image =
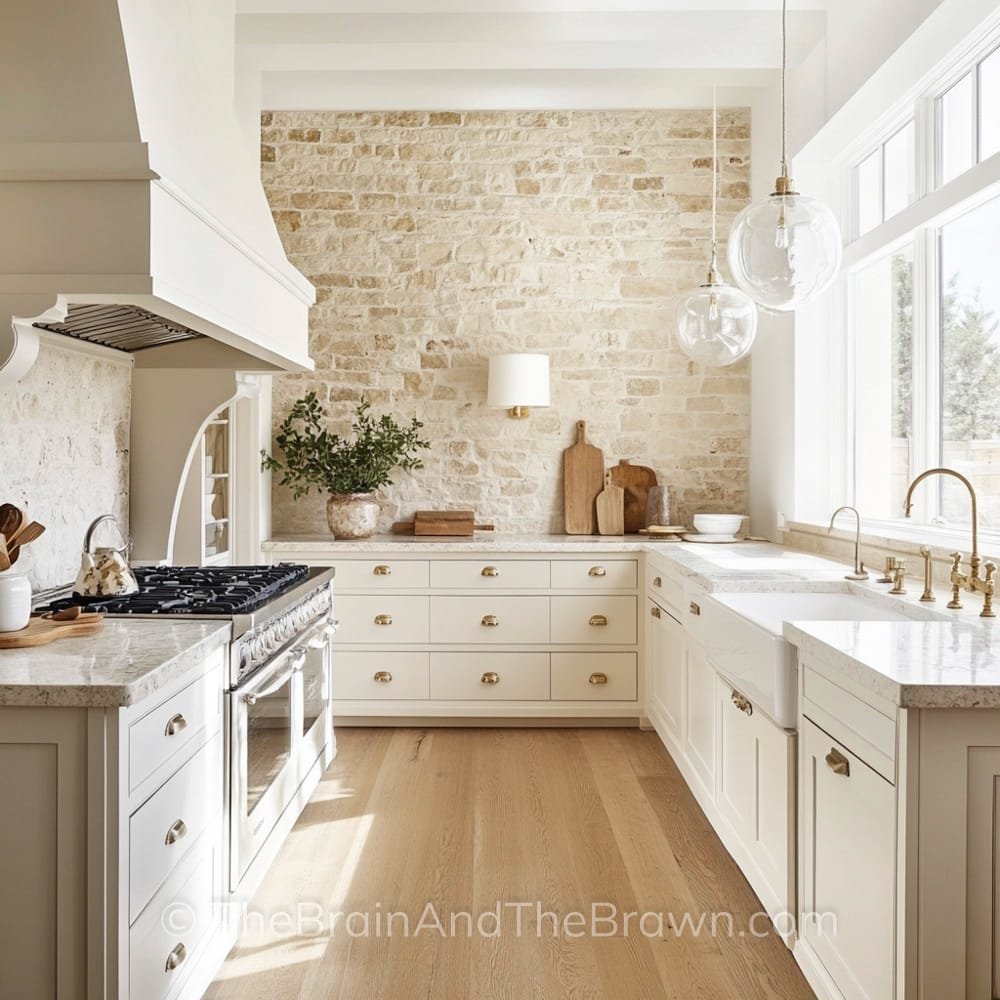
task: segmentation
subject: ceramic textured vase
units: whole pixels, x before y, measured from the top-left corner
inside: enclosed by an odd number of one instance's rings
[[[26,574],[7,571],[0,574],[0,632],[12,632],[21,630],[29,624],[31,609],[31,587]]]
[[[329,527],[335,538],[344,539],[352,539],[367,538],[375,532],[380,511],[380,507],[375,493],[350,493],[344,494],[331,494],[327,502],[327,519]]]

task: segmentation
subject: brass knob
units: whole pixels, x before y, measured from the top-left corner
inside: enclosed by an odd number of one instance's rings
[[[693,601],[689,603],[689,609],[690,613],[694,616],[701,616],[701,608],[697,603]]]
[[[188,724],[183,714],[177,713],[170,718],[166,724],[164,732],[166,736],[172,736],[178,734],[186,728]]]
[[[373,570],[373,575],[378,576],[387,576],[391,575],[391,567],[387,565],[376,565]]]
[[[602,566],[594,566],[589,569],[589,577],[606,577],[606,568]]]
[[[662,587],[662,578],[659,576],[654,577],[652,582],[654,587]]]
[[[608,620],[606,616],[601,614],[595,614],[590,617],[589,621],[589,625],[595,627],[606,627],[608,624]]]
[[[499,577],[499,572],[497,567],[493,566],[485,566],[481,571],[481,577]]]
[[[481,683],[487,685],[496,685],[500,682],[499,674],[495,672],[490,671],[482,674],[481,679]]]
[[[378,626],[390,626],[393,622],[391,615],[385,614],[380,614],[375,616],[374,620],[374,624]]]
[[[731,695],[731,700],[735,707],[750,717],[753,713],[753,707],[751,702],[743,695],[739,692],[734,690]]]
[[[661,609],[655,605],[651,607],[651,616],[657,619],[661,619]]]
[[[177,819],[169,828],[165,837],[165,845],[172,845],[184,837],[187,833],[187,827],[183,820]]]
[[[850,777],[850,763],[847,757],[835,748],[831,748],[830,752],[825,756],[825,761],[828,766],[835,774],[842,775],[846,777]]]
[[[592,685],[606,685],[608,682],[608,678],[606,674],[602,672],[595,672],[590,675],[589,682]]]
[[[375,683],[390,683],[392,680],[392,675],[389,671],[378,671],[372,676]]]
[[[171,972],[178,968],[185,960],[187,956],[186,946],[182,943],[178,943],[171,951],[168,955],[165,964],[165,972]]]
[[[481,620],[481,625],[485,627],[495,627],[499,625],[499,621],[496,615],[484,615]]]

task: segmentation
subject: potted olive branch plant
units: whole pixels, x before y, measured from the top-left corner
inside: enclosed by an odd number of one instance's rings
[[[327,430],[328,415],[313,390],[296,402],[277,430],[275,441],[284,457],[282,461],[262,451],[262,467],[282,474],[281,485],[290,487],[296,500],[308,495],[313,487],[330,494],[327,503],[327,521],[335,538],[366,538],[375,531],[379,510],[376,491],[393,482],[391,475],[396,468],[411,471],[423,467],[418,452],[431,446],[418,435],[423,423],[413,417],[408,427],[401,427],[388,413],[376,418],[370,411],[372,405],[362,397],[355,410],[352,421],[353,438],[344,438]]]

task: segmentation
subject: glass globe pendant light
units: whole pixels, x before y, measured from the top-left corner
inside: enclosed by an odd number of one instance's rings
[[[712,226],[711,256],[706,283],[680,298],[676,311],[676,337],[679,348],[693,361],[708,367],[724,367],[736,363],[749,353],[756,335],[757,311],[755,303],[743,292],[721,281],[717,265],[717,210],[718,162],[717,107],[713,89],[713,127]]]
[[[832,284],[840,267],[842,250],[841,232],[833,212],[823,202],[798,194],[788,173],[786,76],[787,70],[787,0],[782,0],[781,123],[782,141],[781,170],[774,191],[765,202],[752,204],[743,209],[734,221],[728,244],[728,259],[733,280],[760,305],[775,311],[790,311],[816,298]]]

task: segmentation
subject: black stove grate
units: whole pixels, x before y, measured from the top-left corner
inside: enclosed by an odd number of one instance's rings
[[[39,610],[44,612],[55,611],[82,604],[91,611],[117,615],[234,615],[252,612],[308,577],[309,567],[298,564],[279,564],[274,566],[181,567],[138,567],[134,569],[140,590],[137,594],[107,597],[85,597],[76,595],[58,600]]]

